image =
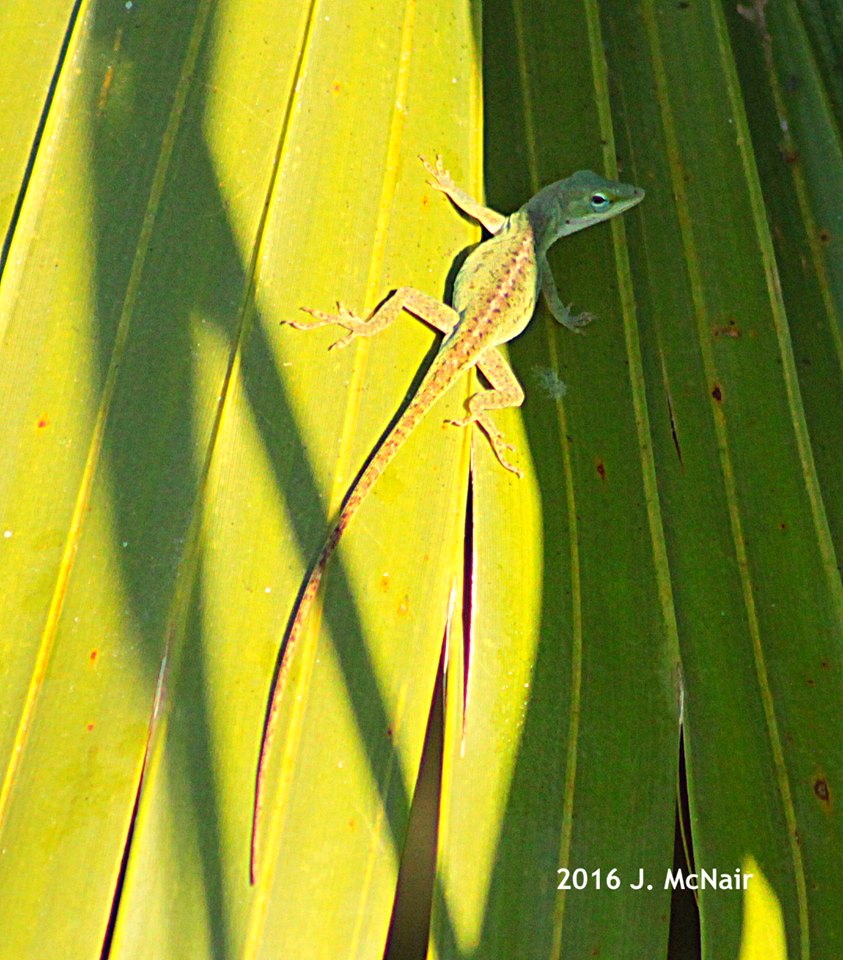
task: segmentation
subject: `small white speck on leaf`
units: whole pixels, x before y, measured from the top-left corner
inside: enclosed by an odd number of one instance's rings
[[[552,400],[557,401],[563,399],[567,393],[567,386],[554,369],[546,367],[535,367],[533,370],[533,378],[536,385],[546,393]]]

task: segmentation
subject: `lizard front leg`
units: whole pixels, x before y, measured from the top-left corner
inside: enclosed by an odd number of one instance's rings
[[[349,331],[347,335],[336,341],[331,347],[345,347],[358,336],[370,337],[382,331],[396,319],[403,309],[445,334],[449,334],[460,319],[456,311],[435,298],[411,287],[399,288],[387,298],[369,319],[360,318],[339,302],[337,315],[305,307],[301,308],[315,318],[315,322],[285,321],[299,331],[310,329],[336,323]]]
[[[545,255],[541,254],[539,258],[539,266],[541,278],[541,288],[547,305],[552,315],[559,323],[576,332],[582,332],[581,328],[591,322],[594,318],[593,314],[586,312],[576,315],[571,314],[570,306],[564,305],[560,298],[550,266]]]
[[[471,196],[454,182],[450,174],[444,167],[441,157],[437,154],[435,166],[423,157],[419,157],[425,168],[432,178],[428,183],[436,189],[446,194],[456,206],[468,216],[480,223],[493,235],[497,234],[503,226],[507,217],[485,206]]]
[[[497,458],[503,467],[521,477],[523,473],[508,461],[503,449],[514,450],[513,446],[505,441],[489,415],[489,410],[513,407],[520,407],[524,399],[524,392],[506,360],[497,348],[489,347],[481,353],[476,365],[492,388],[475,394],[467,402],[469,416],[460,420],[448,421],[456,426],[467,426],[475,422],[486,434]]]

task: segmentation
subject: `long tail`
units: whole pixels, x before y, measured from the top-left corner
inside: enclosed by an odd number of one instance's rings
[[[412,401],[378,447],[346,497],[337,520],[326,541],[308,577],[294,613],[282,649],[283,653],[272,686],[257,770],[253,814],[250,862],[250,880],[253,885],[256,879],[259,832],[261,825],[267,763],[272,749],[280,705],[282,701],[291,663],[304,626],[317,593],[328,562],[361,502],[391,461],[404,441],[436,400],[453,383],[454,371],[438,364],[434,359],[434,364]]]
[[[308,614],[316,596],[327,563],[338,543],[350,517],[344,509],[339,521],[331,532],[309,576],[301,596],[284,644],[282,657],[274,678],[260,751],[256,779],[253,814],[250,862],[250,882],[254,885],[256,878],[258,845],[264,794],[267,762],[273,744],[279,709],[283,696],[292,658]]]

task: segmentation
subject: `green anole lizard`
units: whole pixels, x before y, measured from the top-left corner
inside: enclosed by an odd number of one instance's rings
[[[495,427],[490,410],[520,406],[525,394],[498,347],[521,334],[533,316],[540,289],[555,320],[575,331],[593,318],[587,314],[573,316],[560,298],[545,254],[557,239],[618,215],[640,202],[645,193],[640,188],[606,179],[590,171],[580,171],[541,190],[515,213],[507,217],[480,204],[455,184],[438,156],[435,166],[420,158],[432,179],[429,184],[449,197],[454,205],[493,234],[469,255],[455,279],[452,307],[412,287],[400,287],[366,320],[338,304],[338,315],[305,308],[315,322],[287,322],[297,329],[309,329],[335,323],[349,332],[332,346],[341,348],[359,336],[371,336],[383,330],[405,310],[445,334],[440,349],[406,409],[382,441],[346,495],[338,517],[306,581],[290,624],[271,694],[257,772],[251,850],[251,878],[254,883],[267,760],[290,663],[327,564],[359,506],[413,430],[440,396],[464,373],[475,365],[491,387],[475,394],[467,402],[468,417],[450,422],[461,427],[476,423],[486,435],[499,462],[509,471],[522,475],[508,460],[504,449],[512,449]]]

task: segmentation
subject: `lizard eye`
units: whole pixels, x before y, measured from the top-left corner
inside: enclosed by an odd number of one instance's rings
[[[601,193],[596,193],[591,196],[590,202],[593,209],[597,212],[601,212],[609,208],[611,200]]]

